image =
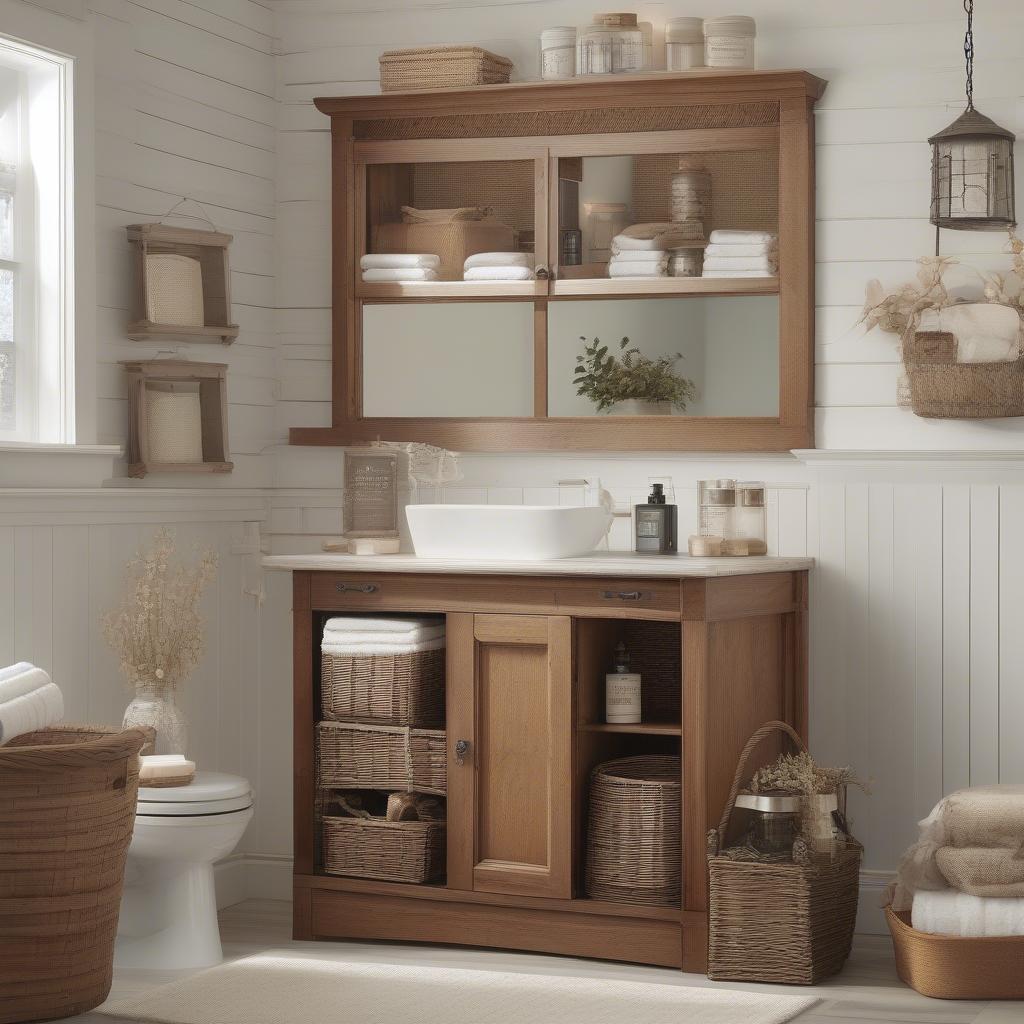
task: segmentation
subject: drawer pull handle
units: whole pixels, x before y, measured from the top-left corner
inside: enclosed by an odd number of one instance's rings
[[[470,741],[463,739],[459,739],[455,745],[456,760],[459,765],[463,765],[470,748]]]
[[[371,594],[377,592],[380,587],[374,583],[352,583],[340,582],[335,585],[337,592],[341,593],[352,592]]]
[[[606,590],[601,593],[602,598],[608,600],[636,601],[645,600],[650,596],[646,593],[641,591],[616,591]]]

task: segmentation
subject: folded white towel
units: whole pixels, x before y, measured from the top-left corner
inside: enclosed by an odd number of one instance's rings
[[[394,644],[407,645],[442,638],[445,634],[445,627],[442,625],[415,631],[407,634],[395,634],[364,631],[324,631],[322,639],[325,644]]]
[[[5,668],[0,675],[0,704],[16,699],[51,684],[51,677],[44,671],[24,661]]]
[[[770,278],[776,275],[768,271],[753,270],[719,270],[713,269],[709,270],[705,265],[702,276],[706,278]]]
[[[608,275],[612,278],[654,278],[666,276],[667,258],[657,262],[645,261],[622,261],[608,263]]]
[[[683,244],[688,241],[699,241],[703,236],[698,222],[680,222],[676,227],[681,229],[677,232],[666,232],[656,237],[650,238],[637,238],[621,234],[614,236],[611,243],[611,248],[614,253],[627,253],[647,251],[664,251],[676,245]],[[699,225],[693,232],[683,231],[691,224]]]
[[[45,728],[61,721],[64,713],[63,697],[60,689],[51,681],[29,692],[0,704],[0,744],[6,743],[17,736]]]
[[[1014,361],[1021,356],[1020,342],[1016,339],[983,336],[970,336],[957,339],[957,363],[984,363]]]
[[[364,632],[395,634],[407,634],[426,629],[444,625],[443,621],[436,618],[412,617],[382,617],[336,616],[327,620],[324,627],[325,631],[333,632],[346,630]]]
[[[738,230],[718,229],[712,231],[709,237],[709,242],[713,244],[723,243],[732,244],[757,244],[761,243],[776,244],[778,238],[777,233],[758,230]]]
[[[479,266],[464,271],[464,280],[469,281],[525,281],[534,279],[534,272],[532,268],[523,266]]]
[[[762,242],[746,244],[732,243],[709,243],[705,250],[705,256],[741,257],[773,255],[777,250],[777,243]]]
[[[437,270],[440,266],[440,259],[438,255],[432,254],[412,254],[396,253],[394,254],[368,254],[361,257],[360,264],[362,270],[383,269],[419,268]]]
[[[438,274],[434,269],[415,267],[406,268],[376,269],[364,270],[362,276],[363,282],[373,282],[377,283],[394,282],[438,281]]]
[[[774,274],[777,268],[777,260],[772,256],[734,257],[724,256],[706,256],[704,262],[704,268],[714,270],[756,270]]]
[[[321,647],[323,653],[348,657],[371,656],[384,656],[416,653],[443,649],[445,645],[445,637],[434,639],[417,643],[387,643],[376,641],[369,643],[358,643],[354,644],[330,642],[324,641]]]
[[[969,937],[1024,936],[1024,898],[1001,898],[972,896],[952,889],[934,891],[919,890],[914,894],[911,915],[913,928],[927,933]]]
[[[663,249],[649,250],[630,250],[626,251],[618,250],[613,246],[612,250],[613,254],[609,262],[613,263],[620,262],[659,262],[667,257],[667,251]]]
[[[464,261],[464,270],[485,267],[532,267],[534,263],[534,258],[532,254],[516,252],[485,252],[471,255]]]

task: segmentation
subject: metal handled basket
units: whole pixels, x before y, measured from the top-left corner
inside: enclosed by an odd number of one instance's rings
[[[731,817],[742,782],[747,779],[750,760],[757,745],[778,731],[784,733],[798,752],[807,750],[798,734],[786,723],[771,720],[752,734],[741,754],[719,826],[708,833],[708,853],[710,910],[709,924],[708,977],[718,980],[813,984],[839,971],[849,955],[856,918],[862,848],[852,837],[834,860],[814,859],[807,863],[742,860],[723,855]]]

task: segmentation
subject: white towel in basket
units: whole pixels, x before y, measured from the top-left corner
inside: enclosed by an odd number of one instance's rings
[[[0,743],[5,743],[17,736],[53,725],[63,718],[63,695],[46,672],[27,663],[19,663],[4,670],[0,682]]]
[[[396,634],[396,639],[405,638],[428,631],[437,629],[444,630],[444,621],[436,618],[397,618],[350,617],[341,616],[328,619],[324,627],[324,633],[377,633]],[[423,639],[422,635],[415,638]]]
[[[414,643],[384,643],[380,642],[366,643],[339,643],[325,639],[321,646],[322,652],[327,654],[351,657],[358,656],[370,656],[410,654],[443,649],[445,645],[444,637]]]
[[[359,645],[366,644],[402,646],[443,638],[445,634],[444,626],[426,629],[408,634],[395,634],[364,632],[352,632],[346,631],[340,632],[324,630],[323,642],[341,645]]]
[[[955,890],[948,889],[935,891],[920,890],[914,894],[912,909],[912,927],[922,932],[968,937],[1024,936],[1024,898],[999,898],[974,896]]]

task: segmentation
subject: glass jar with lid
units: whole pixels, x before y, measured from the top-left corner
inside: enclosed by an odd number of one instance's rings
[[[577,35],[575,26],[559,26],[543,29],[540,39],[540,55],[539,59],[540,77],[544,80],[562,80],[574,78],[576,71],[576,41]]]
[[[765,486],[763,482],[740,482],[737,486],[737,497],[735,517],[735,540],[746,543],[746,555],[767,555],[766,513]]]
[[[733,15],[707,19],[704,22],[705,50],[706,66],[714,68],[751,69],[755,66],[756,21],[750,16]]]
[[[698,534],[689,538],[689,553],[694,556],[717,556],[725,553],[725,546],[735,538],[736,481],[731,478],[698,481]]]
[[[580,29],[577,35],[576,67],[578,75],[599,75],[613,73],[613,44],[616,32],[603,24],[595,24]]]
[[[703,19],[696,17],[678,17],[667,21],[665,33],[667,69],[671,71],[683,71],[704,66],[704,40]]]
[[[611,69],[612,73],[641,72],[645,66],[645,47],[644,34],[638,23],[636,13],[615,13],[599,14],[594,17],[594,24],[603,26],[612,32],[611,49]]]

